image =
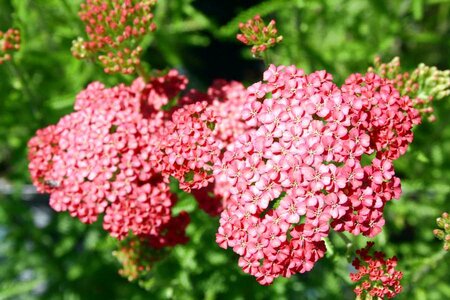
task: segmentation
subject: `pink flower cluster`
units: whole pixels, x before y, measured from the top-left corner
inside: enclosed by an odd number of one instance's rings
[[[252,46],[251,51],[254,56],[260,56],[264,51],[282,41],[283,37],[279,35],[275,25],[276,24],[275,20],[271,20],[267,26],[259,15],[257,15],[245,23],[240,23],[239,26],[241,33],[237,34],[236,38],[244,44]]]
[[[164,178],[151,159],[155,143],[161,138],[157,135],[164,121],[165,115],[142,104],[142,95],[136,84],[131,87],[121,85],[111,88],[105,88],[101,83],[92,83],[76,97],[75,112],[62,118],[57,124],[38,131],[36,136],[29,141],[29,167],[33,180],[39,191],[51,193],[50,204],[56,211],[68,211],[73,216],[86,223],[93,223],[99,214],[104,213],[104,227],[111,235],[120,239],[128,235],[130,231],[137,235],[152,237],[160,245],[173,244],[175,239],[169,230],[179,233],[178,229],[186,226],[188,222],[187,216],[171,217],[171,209],[175,201]],[[183,233],[178,236],[178,241],[186,241]],[[177,90],[181,92],[182,84]],[[144,118],[143,110],[147,113]]]
[[[358,272],[350,274],[350,279],[354,282],[358,282],[358,286],[354,290],[358,297],[358,299],[367,299],[366,296],[377,297],[380,299],[388,298],[392,298],[402,291],[402,287],[399,281],[403,278],[403,273],[395,270],[397,263],[397,258],[395,257],[388,259],[385,258],[385,254],[381,252],[374,252],[373,256],[369,253],[374,244],[373,242],[368,242],[366,247],[356,251],[357,255],[352,264]]]
[[[264,81],[253,84],[247,90],[247,101],[241,115],[249,127],[255,128],[239,136],[235,143],[229,145],[221,160],[216,162],[214,171],[217,184],[229,184],[225,210],[221,215],[216,241],[223,248],[231,248],[240,256],[239,264],[244,271],[256,277],[260,284],[270,284],[274,278],[309,271],[326,251],[323,238],[327,236],[331,228],[372,237],[379,233],[384,224],[383,211],[386,202],[399,196],[401,192],[399,178],[395,177],[392,161],[404,153],[413,138],[412,127],[420,122],[419,113],[413,108],[409,98],[400,96],[398,91],[372,72],[365,75],[355,74],[349,77],[340,89],[332,81],[331,75],[321,70],[308,75],[294,66],[287,67],[271,65],[264,75]]]
[[[0,64],[1,64],[11,59],[11,53],[19,50],[20,48],[21,37],[20,36],[20,31],[17,29],[10,28],[5,32],[0,31]]]
[[[155,30],[156,26],[153,22],[153,15],[152,10],[157,0],[149,0],[145,1],[137,0],[113,0],[109,1],[95,0],[87,0],[81,6],[80,17],[86,26],[86,32],[89,38],[88,42],[81,39],[75,40],[72,50],[74,56],[81,59],[92,56],[97,56],[106,73],[119,73],[130,74],[135,72],[135,67],[140,64],[140,56],[143,49],[138,45],[146,34]]]
[[[188,215],[183,213],[176,217],[171,214],[176,199],[169,191],[169,178],[173,177],[178,180],[182,189],[188,191],[205,187],[213,180],[213,163],[221,154],[221,150],[238,134],[243,132],[245,125],[241,120],[239,125],[233,125],[239,108],[243,106],[245,98],[239,95],[246,92],[243,86],[234,82],[217,84],[197,102],[200,93],[192,91],[185,96],[186,105],[163,110],[187,86],[187,79],[173,69],[165,75],[153,78],[146,84],[139,78],[130,86],[121,85],[109,88],[97,82],[91,84],[77,96],[74,112],[64,117],[55,125],[39,130],[29,143],[29,169],[34,183],[40,192],[51,193],[50,204],[56,211],[67,211],[85,223],[95,222],[99,214],[104,214],[103,226],[114,238],[123,239],[131,232],[135,235],[145,236],[154,247],[170,246],[187,241],[183,233],[189,221]],[[212,204],[203,205],[218,214],[223,207],[217,198]],[[206,203],[211,199],[204,197],[199,202]],[[227,103],[234,106],[228,108]]]

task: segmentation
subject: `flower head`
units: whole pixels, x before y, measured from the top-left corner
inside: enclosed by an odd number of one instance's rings
[[[20,48],[21,37],[20,36],[20,31],[17,29],[10,28],[5,32],[0,31],[0,64],[11,59],[11,54],[14,52],[18,51]]]
[[[356,251],[357,257],[354,259],[352,264],[356,270],[356,273],[351,273],[350,278],[353,282],[357,282],[358,284],[354,290],[357,295],[357,299],[367,299],[366,296],[375,297],[379,297],[377,299],[392,298],[402,291],[402,287],[399,281],[403,278],[403,273],[395,269],[397,265],[397,258],[393,257],[388,259],[385,258],[385,254],[381,252],[374,252],[371,256],[370,251],[374,244],[373,242],[368,242],[366,247]]]
[[[211,128],[217,121],[213,112],[208,106],[206,102],[197,102],[176,110],[172,115],[171,120],[166,122],[166,126],[161,129],[160,137],[162,137],[157,146],[160,154],[159,162],[161,166],[162,173],[168,176],[172,176],[179,180],[181,189],[188,191],[192,188],[196,189],[207,186],[212,180],[212,166],[211,162],[219,155],[220,151],[218,147]]]
[[[56,124],[39,131],[29,142],[29,167],[32,178],[39,191],[50,193],[50,204],[56,211],[67,211],[73,216],[86,223],[93,223],[100,214],[104,213],[103,226],[114,238],[123,239],[131,232],[139,236],[144,236],[157,246],[171,245],[186,240],[181,226],[169,233],[175,221],[171,209],[175,202],[167,184],[168,180],[161,172],[160,165],[154,162],[156,147],[161,138],[159,134],[167,117],[164,112],[155,110],[148,96],[150,87],[145,88],[137,81],[131,87],[123,85],[107,88],[102,84],[97,82],[91,84],[76,97],[75,112],[65,116]],[[158,89],[158,96],[170,98],[171,94],[165,94],[164,89]],[[176,92],[170,88],[170,93]],[[181,218],[186,221],[186,217]]]
[[[271,66],[264,74],[264,80],[247,88],[246,102],[240,115],[250,128],[230,145],[215,166],[216,184],[230,184],[225,209],[221,215],[221,225],[217,234],[217,243],[224,248],[230,248],[241,256],[240,264],[245,271],[256,277],[261,284],[269,284],[276,277],[309,271],[326,250],[323,240],[331,229],[372,236],[378,234],[384,224],[383,211],[386,202],[400,195],[400,182],[394,173],[392,161],[404,153],[412,139],[412,127],[421,120],[408,97],[402,97],[387,81],[372,73],[364,75],[356,74],[349,77],[340,89],[332,81],[331,75],[323,71],[307,74],[293,66]],[[373,156],[369,164],[363,165],[362,158]]]
[[[282,41],[283,37],[279,35],[275,25],[276,24],[275,20],[271,20],[267,26],[259,15],[257,15],[245,23],[240,23],[239,26],[241,33],[237,35],[237,39],[243,43],[252,46],[251,51],[254,56],[259,56],[265,51],[269,48],[274,46]]]
[[[153,22],[153,15],[152,10],[156,3],[156,0],[113,0],[109,1],[95,0],[87,0],[81,5],[80,18],[85,24],[86,31],[88,38],[85,42],[81,37],[73,42],[72,52],[75,57],[81,59],[89,57],[96,57],[103,67],[106,73],[119,73],[130,74],[135,72],[136,66],[140,65],[140,57],[142,49],[139,45],[145,35],[155,30],[156,26]]]

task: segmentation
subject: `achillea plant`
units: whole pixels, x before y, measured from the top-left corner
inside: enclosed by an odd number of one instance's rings
[[[20,48],[20,44],[21,40],[20,31],[17,29],[10,28],[5,32],[0,31],[0,64],[4,63],[5,61],[9,61],[12,57],[12,53],[18,51]]]
[[[323,71],[307,74],[293,66],[288,67],[271,65],[264,75],[264,81],[253,84],[247,90],[247,102],[241,115],[248,125],[256,128],[240,136],[234,144],[230,146],[215,166],[216,184],[229,184],[229,195],[225,209],[222,213],[216,241],[222,248],[231,248],[240,256],[239,265],[244,271],[256,277],[260,284],[270,284],[274,278],[310,271],[326,250],[323,240],[331,229],[373,237],[379,233],[384,224],[383,212],[386,202],[399,197],[401,192],[400,179],[395,176],[392,161],[403,155],[413,138],[412,127],[420,122],[420,116],[408,97],[402,97],[396,89],[384,79],[372,73],[351,75],[340,89],[332,81],[331,75]]]
[[[252,46],[251,51],[254,56],[258,57],[269,48],[281,42],[283,38],[278,32],[275,26],[276,24],[275,20],[271,20],[267,26],[259,15],[256,15],[255,17],[249,20],[245,23],[240,23],[239,26],[241,33],[236,36],[238,40],[247,45]]]
[[[433,100],[440,100],[450,95],[450,70],[441,71],[434,67],[429,67],[422,63],[415,69],[411,73],[407,72],[403,72],[401,68],[400,59],[396,57],[388,63],[382,63],[380,58],[376,56],[374,63],[374,67],[369,68],[369,72],[375,72],[387,80],[403,95],[409,96],[412,100],[414,107],[419,110],[422,116],[427,117],[430,122],[435,120],[433,104]]]
[[[85,23],[88,39],[78,38],[73,43],[72,52],[75,57],[80,59],[91,58],[97,59],[104,68],[105,73],[117,73],[130,74],[134,73],[140,64],[140,57],[142,49],[139,45],[145,35],[155,30],[156,26],[153,22],[153,15],[152,11],[156,3],[156,0],[88,0],[81,5],[80,18]]]
[[[188,79],[174,70],[149,77],[142,76],[140,43],[146,34],[155,30],[152,13],[156,0],[87,0],[81,7],[80,17],[86,26],[87,40],[80,38],[74,41],[72,51],[76,58],[98,60],[106,73],[141,73],[130,86],[122,84],[109,88],[98,82],[93,83],[77,95],[73,113],[63,117],[58,123],[39,130],[29,142],[29,170],[37,190],[50,194],[50,205],[57,211],[64,211],[86,223],[92,223],[103,214],[103,228],[122,243],[115,255],[123,265],[122,274],[132,280],[148,273],[167,248],[187,242],[186,229],[190,219],[186,212],[171,215],[177,199],[168,186],[175,179],[181,189],[194,195],[202,209],[212,216],[220,215],[220,224],[216,237],[219,247],[231,249],[240,256],[238,264],[245,272],[254,276],[260,284],[269,285],[276,278],[310,271],[327,250],[324,240],[332,230],[373,237],[380,233],[384,224],[383,212],[387,202],[401,195],[400,179],[395,176],[393,161],[405,153],[413,138],[412,128],[421,122],[420,114],[432,117],[430,101],[448,95],[450,90],[450,73],[421,65],[411,74],[401,73],[398,58],[386,65],[376,60],[376,68],[365,74],[351,74],[340,88],[333,83],[332,76],[323,70],[308,74],[294,66],[271,66],[264,72],[263,79],[246,89],[240,82],[218,80],[204,93],[194,90],[187,91]],[[395,271],[396,259],[385,259],[382,252],[369,256],[370,244],[359,252],[353,264],[358,272],[350,275],[353,281],[364,281],[354,290],[359,297],[391,297],[400,292],[401,272]],[[261,56],[269,48],[282,41],[273,20],[266,26],[258,15],[241,26],[237,39],[250,46],[254,56]],[[444,248],[448,249],[448,222],[440,220],[435,235],[445,240]],[[17,46],[4,42],[0,46],[9,51]],[[13,31],[5,40],[21,41]]]
[[[397,262],[397,257],[386,259],[384,253],[376,251],[371,255],[370,251],[374,244],[373,242],[368,242],[365,248],[356,251],[357,255],[351,264],[356,268],[356,273],[351,273],[350,278],[353,282],[357,282],[358,284],[354,290],[358,300],[381,299],[392,298],[402,291],[402,287],[399,281],[403,278],[403,273],[396,270]]]

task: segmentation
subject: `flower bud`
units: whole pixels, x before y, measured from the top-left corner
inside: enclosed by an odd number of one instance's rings
[[[17,52],[20,48],[20,44],[21,40],[20,31],[17,29],[10,28],[5,32],[0,31],[0,64],[4,63],[3,62],[11,60],[13,52]]]
[[[448,213],[444,212],[441,217],[437,218],[436,220],[437,226],[438,224],[439,229],[437,229],[433,230],[434,235],[440,240],[444,240],[444,245],[443,247],[447,252],[449,247],[450,241],[450,217]]]
[[[438,229],[434,229],[433,232],[436,237],[441,240],[443,240],[445,238],[445,234],[442,230]]]
[[[402,287],[400,281],[403,276],[402,272],[395,270],[397,258],[390,259],[386,259],[384,253],[375,251],[373,255],[370,254],[370,248],[374,245],[368,243],[366,247],[357,252],[357,256],[354,261],[354,265],[356,269],[357,273],[350,273],[351,280],[359,283],[354,290],[357,299],[374,299],[373,296],[377,295],[376,299],[383,299],[386,297],[391,298],[402,291]],[[384,274],[385,278],[381,281],[372,280],[372,274]]]
[[[118,73],[129,74],[134,73],[140,62],[139,58],[142,51],[124,51],[124,49],[133,50],[138,48],[144,37],[147,33],[152,32],[156,29],[156,25],[152,22],[153,18],[152,10],[156,2],[155,0],[149,1],[123,0],[113,1],[87,0],[81,6],[81,10],[79,14],[81,19],[86,24],[87,42],[80,38],[73,42],[72,52],[75,57],[79,59],[83,59],[87,57],[95,57],[103,67],[106,73]]]
[[[244,44],[252,46],[251,51],[254,56],[261,56],[261,54],[269,48],[282,41],[282,36],[278,35],[278,31],[275,27],[276,21],[272,19],[266,27],[264,23],[260,16],[256,15],[254,18],[249,20],[245,23],[239,23],[239,29],[242,33],[237,34],[236,38]]]

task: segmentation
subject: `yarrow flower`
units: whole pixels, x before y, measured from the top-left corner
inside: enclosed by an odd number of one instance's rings
[[[278,32],[275,26],[276,23],[275,20],[271,20],[267,26],[259,15],[257,15],[245,23],[240,23],[239,26],[241,33],[236,36],[237,39],[246,45],[252,46],[251,51],[254,56],[260,56],[263,52],[281,42],[283,38]]]
[[[450,70],[441,71],[434,67],[429,67],[422,63],[415,69],[411,73],[407,72],[402,72],[401,67],[400,60],[397,56],[390,63],[382,63],[380,57],[376,57],[374,63],[374,67],[369,68],[369,72],[375,72],[382,77],[387,79],[401,94],[408,96],[412,99],[414,107],[419,110],[422,116],[426,117],[432,123],[435,119],[433,104],[433,100],[440,100],[450,95]]]
[[[350,274],[350,279],[354,282],[359,282],[354,291],[357,295],[357,299],[376,299],[393,298],[402,291],[402,287],[399,281],[403,278],[403,273],[396,270],[397,262],[397,257],[386,259],[384,253],[375,251],[373,255],[369,253],[374,244],[373,242],[368,242],[365,248],[356,251],[357,256],[352,263],[357,272]]]
[[[76,39],[73,43],[72,52],[75,57],[79,59],[83,59],[93,57],[97,58],[104,68],[105,73],[119,73],[130,74],[135,72],[136,67],[140,65],[140,56],[143,50],[139,45],[145,35],[155,30],[156,26],[153,22],[153,15],[152,11],[156,3],[156,0],[87,0],[81,6],[80,17],[86,26],[86,32],[88,37],[87,41],[81,38]]]
[[[450,247],[450,215],[446,212],[444,212],[441,217],[437,218],[436,222],[439,228],[440,229],[435,229],[433,232],[436,237],[444,242],[443,248],[445,251],[449,251]]]
[[[332,81],[331,75],[323,71],[307,74],[293,66],[271,66],[264,74],[264,81],[253,84],[247,90],[247,99],[241,114],[248,126],[255,128],[239,136],[236,141],[228,146],[221,160],[216,161],[214,172],[217,184],[229,184],[225,210],[222,212],[216,240],[222,248],[231,248],[240,256],[239,265],[244,271],[256,277],[260,284],[270,284],[274,278],[310,271],[326,250],[323,240],[329,233],[330,229],[373,237],[379,233],[384,224],[383,211],[385,203],[401,194],[399,178],[395,177],[392,161],[404,154],[413,137],[412,126],[420,122],[420,118],[409,97],[403,97],[385,80],[371,72],[365,75],[352,74],[340,89]]]
[[[5,63],[3,62],[11,60],[11,54],[14,52],[18,51],[20,48],[21,37],[20,36],[20,31],[17,29],[10,28],[5,32],[0,31],[0,64]]]
[[[122,240],[131,230],[133,234],[153,239],[155,245],[173,245],[177,239],[169,231],[175,231],[180,243],[185,241],[185,234],[172,225],[175,221],[171,213],[171,209],[175,202],[174,196],[170,193],[166,178],[162,175],[158,165],[154,165],[151,155],[156,151],[154,146],[161,138],[158,134],[166,116],[148,104],[151,98],[142,99],[140,85],[136,83],[130,87],[122,85],[107,89],[103,84],[97,82],[91,84],[77,96],[74,112],[62,118],[57,124],[38,131],[36,136],[29,141],[30,172],[34,183],[40,192],[51,193],[50,204],[56,211],[67,211],[85,223],[93,223],[99,214],[105,213],[103,221],[104,228],[114,237]]]

